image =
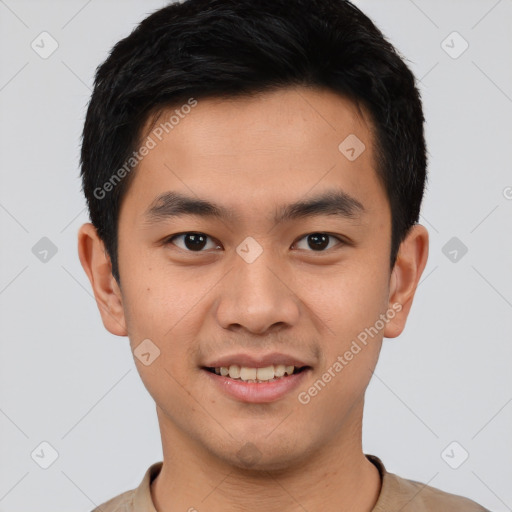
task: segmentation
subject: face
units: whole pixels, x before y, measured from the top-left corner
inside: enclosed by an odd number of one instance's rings
[[[162,435],[170,439],[179,438],[189,449],[240,467],[274,469],[286,467],[348,441],[360,427],[364,394],[378,357],[383,336],[394,336],[403,328],[406,312],[390,269],[391,215],[387,197],[375,171],[371,125],[351,102],[327,91],[292,87],[242,100],[201,99],[169,132],[155,131],[173,112],[165,112],[147,134],[157,143],[140,162],[120,209],[118,238],[120,289],[113,287],[120,308],[111,312],[117,319],[117,327],[104,315],[105,326],[117,334],[128,334],[141,379],[156,403]],[[414,274],[408,292],[418,283]]]

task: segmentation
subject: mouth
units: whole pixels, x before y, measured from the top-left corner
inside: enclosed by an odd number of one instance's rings
[[[273,365],[268,365],[264,367],[250,367],[233,364],[229,366],[211,367],[201,367],[205,370],[216,375],[228,378],[231,380],[250,383],[268,383],[277,381],[302,372],[310,368],[309,366],[299,366],[279,364]]]
[[[230,399],[239,402],[253,404],[271,403],[287,397],[292,396],[292,391],[304,386],[306,377],[312,370],[311,366],[304,365],[268,364],[267,362],[265,366],[245,366],[238,364],[231,364],[227,366],[205,366],[201,367],[202,372],[215,391],[220,393]]]

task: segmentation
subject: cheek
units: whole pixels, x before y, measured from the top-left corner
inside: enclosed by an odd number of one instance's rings
[[[143,337],[161,339],[177,320],[185,314],[188,300],[182,285],[178,279],[167,277],[160,267],[144,260],[145,254],[132,254],[126,259],[125,272],[122,277],[123,302],[129,336],[135,338]]]
[[[194,335],[190,328],[189,315],[186,315],[185,306],[162,287],[147,286],[132,296],[127,306],[129,322],[127,321],[130,344],[137,370],[145,387],[156,403],[167,413],[175,417],[186,417],[191,414],[191,401],[185,390],[190,388],[196,378],[195,372],[197,368],[193,365],[194,359],[190,352],[193,347]]]
[[[387,308],[388,286],[386,270],[382,270],[383,265],[377,268],[375,261],[372,266],[368,263],[354,258],[352,262],[347,262],[326,272],[311,274],[304,273],[295,283],[300,293],[299,297],[309,310],[313,311],[322,328],[320,332],[329,337],[335,337],[345,341],[349,337],[355,337],[362,330],[373,325],[378,319],[380,314],[385,312]]]
[[[201,324],[197,317],[198,306],[210,287],[205,281],[194,280],[188,277],[191,273],[177,272],[164,272],[156,266],[146,266],[132,273],[133,278],[127,281],[123,296],[126,321],[132,351],[136,351],[140,343],[147,339],[157,347],[154,351],[160,353],[154,363],[165,372],[165,368],[173,373],[185,374],[192,359],[185,351],[193,349],[197,329]],[[146,373],[150,378],[154,373],[153,369],[142,365],[139,370]]]

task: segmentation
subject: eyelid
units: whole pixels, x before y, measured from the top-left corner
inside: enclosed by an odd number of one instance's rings
[[[186,232],[176,233],[164,238],[162,243],[165,245],[171,244],[176,245],[171,241],[175,238],[182,236],[191,234],[202,235],[209,239],[214,243],[218,245],[223,245],[213,237],[203,232],[195,231],[184,231]],[[194,251],[175,246],[179,249],[185,252],[199,254],[205,252],[209,252],[206,250]]]
[[[345,239],[344,239],[338,235],[323,231],[311,231],[297,238],[293,245],[296,245],[300,241],[308,236],[312,234],[322,234],[335,239],[339,242],[336,246],[320,251],[307,250],[306,252],[309,252],[319,254],[326,253],[332,249],[336,247],[349,244]]]

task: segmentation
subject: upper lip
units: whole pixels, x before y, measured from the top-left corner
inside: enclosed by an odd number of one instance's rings
[[[273,365],[281,364],[287,366],[294,366],[299,368],[309,365],[295,356],[274,352],[272,353],[254,355],[243,353],[228,355],[218,358],[204,365],[205,367],[210,368],[228,367],[232,365],[236,365],[254,368],[261,368]]]

